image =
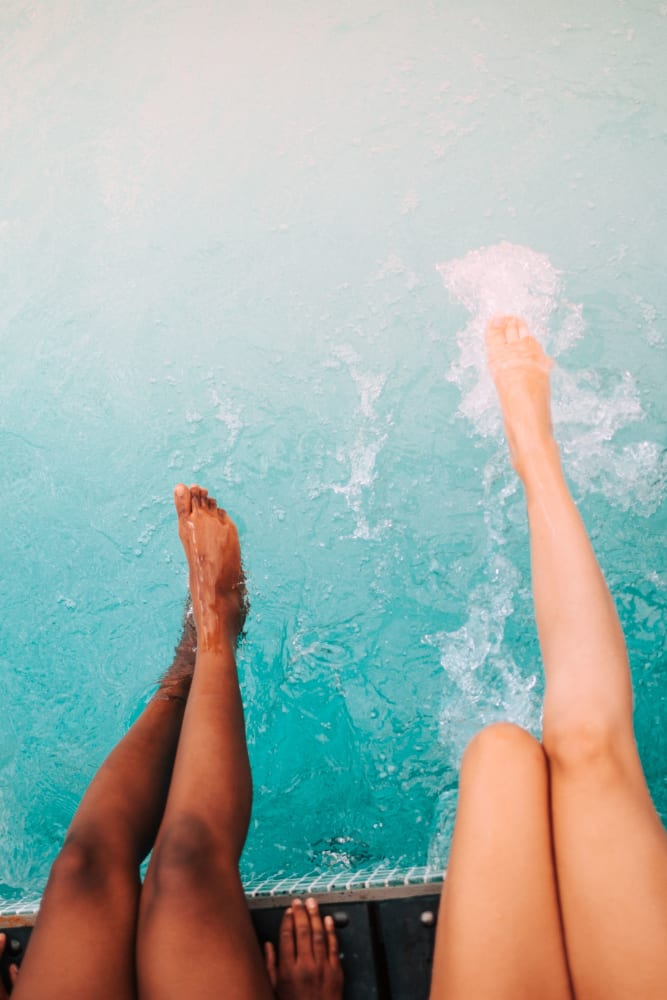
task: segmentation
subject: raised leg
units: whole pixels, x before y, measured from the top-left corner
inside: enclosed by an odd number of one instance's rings
[[[540,743],[516,726],[504,723],[490,726],[473,738],[465,753],[461,771],[459,805],[438,922],[431,1000],[568,1000],[571,996],[561,925],[553,858],[549,813],[549,783],[547,763]]]
[[[631,681],[623,636],[615,607],[564,478],[550,424],[548,372],[550,363],[521,320],[508,316],[490,323],[487,333],[489,361],[498,390],[514,465],[524,484],[529,518],[535,607],[546,678],[543,743],[550,762],[552,814],[557,872],[568,957],[577,999],[640,997],[645,1000],[667,996],[667,837],[653,807],[642,770],[633,734]]]
[[[173,664],[146,709],[102,765],[83,798],[50,875],[32,938],[12,996],[17,1000],[107,1000],[129,1000],[136,996],[135,971],[135,936],[140,885],[139,865],[152,846],[163,812],[194,661],[194,630],[188,621]]]
[[[142,1000],[191,997],[260,1000],[274,997],[248,912],[237,867],[247,831],[251,804],[251,780],[245,737],[244,721],[235,663],[235,645],[243,621],[244,593],[238,537],[232,521],[201,488],[178,486],[175,495],[179,532],[189,564],[191,593],[198,634],[197,656],[193,683],[187,705],[166,809],[142,892],[138,940],[138,979]],[[188,962],[183,961],[186,933]]]

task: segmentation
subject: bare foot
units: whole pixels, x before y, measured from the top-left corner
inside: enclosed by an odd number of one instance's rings
[[[517,473],[524,479],[534,458],[556,448],[551,425],[549,373],[554,364],[530,333],[524,321],[514,316],[494,317],[487,325],[486,333],[487,355],[490,370],[499,395],[512,462]]]
[[[3,981],[2,970],[0,970],[0,1000],[7,1000],[15,985],[19,974],[18,966],[13,963],[8,966],[9,991]],[[7,942],[7,938],[5,933],[0,933],[0,959],[2,959]]]
[[[246,606],[245,582],[242,569],[240,547],[237,530],[233,522],[208,494],[206,490],[196,485],[189,487],[179,484],[174,492],[179,534],[189,566],[189,585],[197,631],[199,648],[205,650],[218,647],[226,638],[235,642],[244,625]]]
[[[316,899],[307,898],[305,906],[298,898],[285,912],[281,926],[278,961],[273,945],[268,941],[265,946],[267,968],[271,984],[279,1000],[343,1000],[343,976],[333,918],[327,915],[322,921]]]

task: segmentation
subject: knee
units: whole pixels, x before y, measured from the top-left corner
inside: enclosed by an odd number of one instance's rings
[[[77,833],[69,833],[52,867],[49,882],[60,890],[77,894],[103,891],[112,883],[119,888],[123,885],[138,882],[138,865],[129,857],[125,857],[102,839],[91,838]]]
[[[171,892],[182,893],[190,889],[200,891],[220,867],[224,867],[225,853],[220,846],[219,837],[215,836],[209,825],[197,817],[187,816],[169,824],[161,833],[154,850],[151,864],[152,872],[152,888],[157,892]]]
[[[579,719],[570,717],[561,723],[550,722],[544,726],[543,740],[545,751],[551,765],[566,770],[585,768],[602,768],[614,766],[622,754],[622,745],[627,741],[622,727],[616,728],[607,722],[583,718]]]
[[[505,772],[519,765],[544,769],[545,765],[544,751],[540,742],[524,729],[512,723],[501,722],[489,725],[476,734],[469,743],[464,754],[461,771],[462,780],[473,773],[476,777],[481,772],[496,773],[500,771]]]

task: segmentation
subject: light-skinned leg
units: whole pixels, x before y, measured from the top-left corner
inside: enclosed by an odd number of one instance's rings
[[[529,521],[535,610],[546,677],[543,742],[550,763],[552,819],[557,874],[569,965],[577,1000],[627,1000],[628,996],[650,1000],[667,997],[667,836],[654,809],[644,778],[633,732],[631,680],[623,635],[613,602],[579,514],[567,488],[551,426],[548,375],[551,363],[520,319],[503,316],[489,325],[487,336],[489,362],[499,395],[514,466],[524,485]]]
[[[561,924],[551,840],[548,767],[542,747],[530,734],[511,724],[503,723],[488,727],[473,738],[464,755],[460,778],[459,801],[449,864],[441,900],[435,948],[431,1000],[568,1000],[571,996]]]

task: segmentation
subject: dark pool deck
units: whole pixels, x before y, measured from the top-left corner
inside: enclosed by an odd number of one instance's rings
[[[314,893],[323,914],[332,914],[336,925],[345,977],[344,1000],[428,1000],[437,917],[441,885],[431,883],[423,886],[409,885]],[[285,909],[296,895],[248,896],[249,907],[260,944],[268,940],[277,945],[280,922]],[[21,962],[28,944],[35,915],[0,916],[0,930],[7,933],[8,942],[1,966],[4,978],[10,962]],[[183,961],[188,959],[188,930],[184,927]]]

